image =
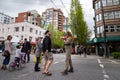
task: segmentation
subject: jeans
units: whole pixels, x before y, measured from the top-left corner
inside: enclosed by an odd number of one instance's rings
[[[37,70],[38,70],[39,67],[40,57],[36,57],[36,61],[34,69]]]

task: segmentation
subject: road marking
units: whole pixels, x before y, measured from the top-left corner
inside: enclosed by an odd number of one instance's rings
[[[101,66],[99,67],[104,68],[104,65],[102,64],[99,65]]]
[[[18,76],[19,78],[22,77],[29,75],[30,74],[26,73]]]
[[[55,64],[60,63],[58,62],[54,62],[56,63],[52,63]]]
[[[105,73],[104,78],[109,78],[109,75],[106,75]]]
[[[97,59],[98,63],[101,64],[102,63],[100,59]]]
[[[111,61],[113,63],[118,64],[119,64],[119,63],[113,60],[108,60]]]
[[[104,70],[101,72],[104,74],[106,74],[106,71]]]
[[[100,67],[102,68],[102,71],[104,78],[103,80],[105,80],[109,79],[109,75],[107,75],[107,71],[106,73],[105,68],[100,59],[97,59],[98,62]]]

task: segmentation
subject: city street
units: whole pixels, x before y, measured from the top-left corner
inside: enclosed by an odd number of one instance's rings
[[[39,71],[41,72],[34,72],[34,66],[33,59],[33,55],[31,55],[31,59],[30,63],[27,63],[24,67],[19,70],[17,70],[10,72],[7,70],[6,71],[0,70],[0,80],[120,80],[120,72],[119,74],[120,70],[120,62],[119,60],[107,59],[101,58],[97,56],[91,55],[87,56],[87,58],[82,57],[84,56],[76,55],[72,55],[72,59],[74,68],[74,73],[69,73],[69,74],[65,76],[61,75],[61,73],[64,69],[65,65],[65,54],[54,54],[54,61],[51,67],[50,66],[50,71],[52,74],[52,76],[47,76],[41,73],[43,72]],[[0,53],[0,65],[2,65],[2,62],[3,58]],[[13,56],[15,55],[12,55],[11,61],[13,61]]]

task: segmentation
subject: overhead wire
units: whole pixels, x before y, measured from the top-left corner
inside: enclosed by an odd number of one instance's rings
[[[70,13],[68,11],[62,0],[60,0],[67,13],[69,17],[69,15]]]
[[[55,7],[57,8],[57,7],[53,0],[50,0]]]

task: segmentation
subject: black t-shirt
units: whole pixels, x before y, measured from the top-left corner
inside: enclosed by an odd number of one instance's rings
[[[47,36],[43,39],[43,51],[44,53],[47,49],[49,53],[50,51],[51,53],[51,38]]]

